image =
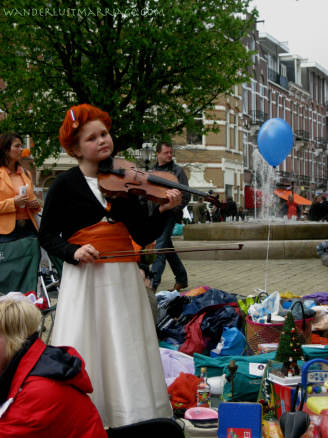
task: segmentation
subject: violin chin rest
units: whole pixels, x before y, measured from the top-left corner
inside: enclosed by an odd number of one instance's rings
[[[98,167],[98,173],[101,173],[106,174],[110,173],[113,168],[113,158],[111,157],[109,157],[99,162]]]

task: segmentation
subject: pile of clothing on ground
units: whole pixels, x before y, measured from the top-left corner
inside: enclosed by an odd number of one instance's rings
[[[206,367],[208,380],[224,376],[225,378],[220,397],[225,402],[243,402],[258,403],[263,383],[264,370],[275,360],[280,335],[270,344],[264,339],[263,343],[268,349],[261,349],[261,339],[257,340],[257,349],[250,345],[250,335],[249,324],[257,324],[263,327],[282,326],[287,313],[291,311],[296,323],[306,321],[306,326],[310,333],[304,334],[302,349],[304,358],[299,364],[301,369],[303,364],[312,359],[328,359],[328,292],[320,292],[302,297],[296,296],[289,292],[282,294],[275,292],[269,295],[258,290],[258,296],[248,297],[238,295],[206,286],[201,286],[183,293],[163,291],[156,293],[158,308],[157,329],[163,366],[171,402],[177,416],[183,416],[188,409],[197,405],[195,396],[201,368]],[[235,365],[235,373],[230,373],[232,360]],[[296,304],[301,302],[301,306]]]

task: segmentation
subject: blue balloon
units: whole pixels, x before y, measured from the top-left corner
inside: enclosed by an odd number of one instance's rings
[[[274,167],[278,166],[289,154],[294,144],[294,139],[292,130],[289,124],[284,120],[280,118],[273,118],[266,121],[261,127],[258,134],[257,139],[259,150],[264,159],[271,165]]]

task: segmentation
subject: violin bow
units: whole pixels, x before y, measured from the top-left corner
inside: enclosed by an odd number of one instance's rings
[[[195,248],[181,249],[169,248],[149,249],[145,249],[137,251],[131,250],[119,251],[115,252],[101,253],[99,259],[107,259],[124,257],[131,256],[149,255],[156,254],[161,254],[189,252],[203,251],[226,250],[241,250],[245,244],[239,243],[231,243],[229,244],[222,244],[218,246],[213,247],[201,248],[197,247]],[[231,245],[236,245],[236,247],[231,247]]]

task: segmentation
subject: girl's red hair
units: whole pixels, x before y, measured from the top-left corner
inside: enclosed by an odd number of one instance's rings
[[[111,119],[107,112],[105,112],[96,107],[89,104],[80,104],[82,105],[72,106],[66,113],[65,118],[60,128],[59,133],[59,139],[61,144],[69,155],[74,156],[73,147],[77,142],[77,137],[78,133],[82,126],[88,122],[95,120],[99,120],[105,125],[108,130],[110,130],[112,123]]]

